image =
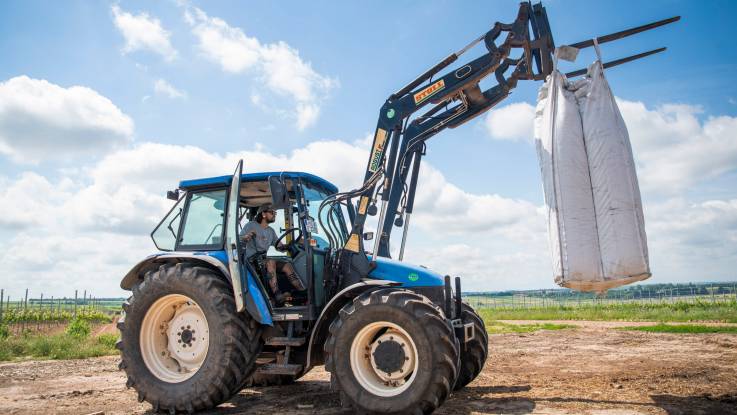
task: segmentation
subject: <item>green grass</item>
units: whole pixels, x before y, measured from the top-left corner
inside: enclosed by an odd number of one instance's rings
[[[115,347],[118,335],[110,334],[104,334],[97,337],[82,337],[63,333],[54,335],[35,335],[11,336],[0,340],[0,361],[16,360],[25,358],[42,359],[77,359],[117,354]]]
[[[657,304],[621,304],[541,307],[521,308],[482,308],[476,309],[485,320],[582,320],[605,321],[647,321],[670,322],[712,321],[737,323],[737,301],[729,302],[681,302]]]
[[[714,326],[685,324],[683,325],[670,325],[661,323],[653,326],[622,327],[621,330],[634,331],[639,331],[659,333],[678,333],[689,334],[712,333],[728,333],[737,334],[737,327],[733,326]]]
[[[112,321],[112,316],[99,310],[80,309],[74,318],[74,309],[66,309],[62,311],[56,310],[52,312],[50,309],[39,309],[31,308],[27,309],[19,308],[3,310],[1,324],[18,324],[23,322],[30,323],[57,322],[64,322],[74,319],[83,320],[89,323],[103,323]]]
[[[573,328],[576,326],[565,324],[542,323],[538,324],[512,324],[491,320],[486,320],[485,324],[487,332],[490,334],[515,333],[528,333],[543,330],[557,330]]]

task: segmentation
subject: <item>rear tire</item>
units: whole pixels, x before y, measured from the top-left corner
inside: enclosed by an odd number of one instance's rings
[[[355,412],[370,414],[429,414],[442,404],[450,394],[456,378],[459,349],[452,327],[438,308],[426,297],[410,291],[392,288],[385,288],[361,295],[342,308],[329,328],[329,335],[324,347],[326,359],[326,370],[330,371],[332,386],[339,391],[343,405],[353,408]]]
[[[190,413],[214,407],[227,400],[238,391],[252,371],[261,346],[260,327],[248,314],[236,312],[231,286],[212,269],[185,263],[162,265],[158,270],[148,272],[142,281],[133,287],[133,294],[124,305],[124,315],[118,323],[121,339],[117,345],[121,352],[120,368],[125,370],[128,378],[126,385],[138,391],[138,400],[150,402],[155,411],[167,411],[171,413],[182,411]],[[193,330],[197,326],[201,333],[189,333],[190,322]],[[197,356],[188,361],[186,352]],[[183,308],[188,314],[180,313]],[[188,318],[188,323],[180,323]],[[188,348],[181,344],[189,344]]]
[[[461,319],[464,324],[473,323],[474,327],[474,338],[460,348],[460,366],[459,375],[453,390],[459,390],[476,378],[483,368],[488,355],[488,335],[483,321],[473,308],[464,302],[462,305]]]

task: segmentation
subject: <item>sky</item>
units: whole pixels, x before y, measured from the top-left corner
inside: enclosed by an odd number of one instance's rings
[[[0,287],[16,298],[28,287],[33,295],[71,296],[76,288],[101,296],[123,295],[118,282],[132,266],[156,250],[148,235],[172,204],[164,197],[180,180],[231,173],[240,158],[246,171],[299,170],[320,175],[345,190],[360,185],[379,109],[387,97],[443,58],[490,29],[495,21],[512,23],[519,5],[516,1],[239,2],[235,1],[80,1],[7,1],[0,3]],[[667,52],[606,71],[629,131],[641,187],[653,277],[646,282],[737,281],[737,85],[737,50],[731,42],[736,31],[730,19],[737,11],[737,3],[728,1],[545,1],[556,44],[570,43],[680,14],[681,22],[601,47],[606,61],[666,45]],[[405,259],[444,273],[463,277],[465,291],[554,288],[540,174],[533,137],[534,106],[540,82],[526,81],[492,111],[459,128],[445,131],[428,142]],[[592,51],[583,49],[576,63],[561,63],[562,70],[583,68],[595,58]],[[481,51],[473,48],[467,58],[478,56]]]

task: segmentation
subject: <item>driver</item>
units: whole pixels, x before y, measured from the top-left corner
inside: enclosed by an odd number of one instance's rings
[[[291,262],[266,258],[266,253],[269,247],[274,245],[278,238],[276,232],[268,224],[275,222],[276,212],[269,203],[260,206],[254,218],[243,227],[240,237],[245,244],[245,257],[263,274],[265,267],[268,278],[268,283],[277,305],[283,305],[285,301],[291,300],[290,292],[281,293],[278,283],[277,270],[283,272],[287,277],[291,285],[298,291],[306,290],[302,281],[296,274]],[[286,250],[286,245],[280,243],[275,249],[282,251]]]

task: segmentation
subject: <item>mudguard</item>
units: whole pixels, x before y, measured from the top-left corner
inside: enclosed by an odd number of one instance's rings
[[[131,290],[134,284],[147,272],[158,268],[161,264],[168,263],[178,263],[183,262],[198,263],[218,270],[229,283],[230,281],[232,286],[230,272],[223,262],[218,257],[194,252],[171,252],[169,253],[155,254],[148,257],[137,264],[125,275],[120,284],[120,287],[125,290]],[[269,325],[273,325],[273,321],[268,303],[262,289],[250,272],[247,272],[246,288],[244,289],[245,305],[246,311],[257,321],[262,324]]]

